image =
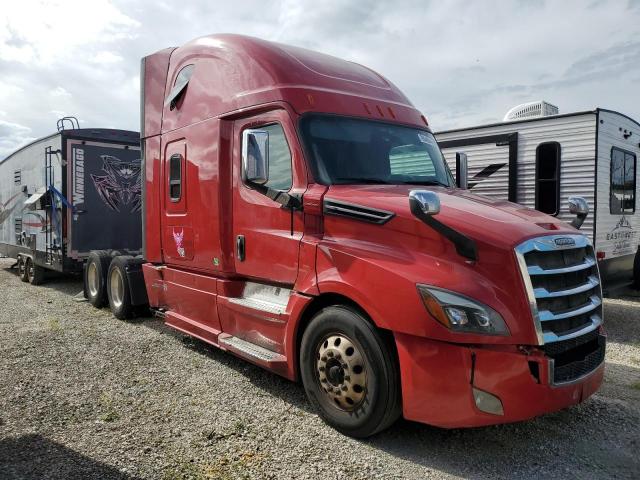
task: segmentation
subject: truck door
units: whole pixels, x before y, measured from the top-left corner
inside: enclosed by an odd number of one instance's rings
[[[293,285],[297,277],[299,245],[302,235],[302,219],[300,213],[284,208],[263,194],[250,188],[242,180],[242,131],[248,128],[259,128],[269,133],[268,147],[269,151],[269,179],[266,186],[291,193],[302,193],[306,187],[306,177],[294,128],[289,116],[284,110],[279,110],[236,121],[234,125],[233,158],[233,224],[235,267],[237,273],[259,282]]]

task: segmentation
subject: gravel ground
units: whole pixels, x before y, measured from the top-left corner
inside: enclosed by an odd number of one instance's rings
[[[413,478],[639,478],[640,464],[640,301],[606,300],[605,314],[610,339],[604,388],[581,405],[525,423],[466,430],[444,430],[404,421],[366,442],[346,438],[323,424],[310,408],[301,387],[218,350],[166,328],[160,321],[148,318],[127,322],[115,320],[106,309],[101,311],[71,299],[82,288],[78,279],[53,279],[38,288],[22,283],[10,269],[11,261],[3,258],[0,262],[0,478],[57,479],[87,478],[116,479],[143,478],[277,478],[322,479]]]

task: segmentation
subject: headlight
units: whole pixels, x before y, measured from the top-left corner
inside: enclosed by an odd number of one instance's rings
[[[427,309],[432,316],[450,330],[458,332],[491,335],[509,335],[509,331],[502,317],[494,310],[488,306],[473,300],[467,297],[444,289],[423,285],[417,285],[418,290]]]

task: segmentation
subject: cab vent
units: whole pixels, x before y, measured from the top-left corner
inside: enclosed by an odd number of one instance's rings
[[[392,212],[354,204],[329,199],[325,199],[323,205],[324,214],[341,216],[351,218],[355,220],[365,221],[370,223],[383,224],[387,222],[396,215]]]

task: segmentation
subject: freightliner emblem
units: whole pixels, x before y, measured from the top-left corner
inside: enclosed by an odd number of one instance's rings
[[[574,246],[575,244],[575,240],[569,237],[562,237],[554,239],[556,246]]]

